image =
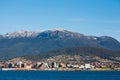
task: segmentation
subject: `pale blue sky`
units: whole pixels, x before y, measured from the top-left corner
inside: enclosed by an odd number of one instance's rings
[[[62,28],[73,31],[81,33],[87,35],[94,35],[99,36],[106,35],[111,36],[115,38],[120,41],[120,0],[0,0],[0,34],[4,34],[8,32],[11,32],[21,30],[45,30],[55,28]]]

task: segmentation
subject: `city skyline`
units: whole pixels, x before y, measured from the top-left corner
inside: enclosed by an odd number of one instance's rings
[[[119,42],[120,40],[120,35],[119,37],[120,31],[120,1],[118,0],[90,0],[92,1],[88,0],[53,0],[1,0],[0,3],[0,34],[4,34],[8,32],[12,32],[22,30],[46,30],[56,28],[61,28],[72,31],[81,33],[87,35],[103,36],[104,35],[110,36],[116,38]]]

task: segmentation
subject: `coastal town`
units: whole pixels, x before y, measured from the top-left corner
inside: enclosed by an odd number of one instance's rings
[[[1,61],[0,64],[0,69],[3,70],[52,70],[65,71],[69,71],[84,70],[96,71],[111,70],[118,70],[119,72],[120,68],[120,62],[115,62],[108,60],[102,59],[104,60],[97,58],[99,57],[94,57],[98,59],[96,60],[99,60],[99,62],[84,62],[82,61],[84,60],[80,61],[78,56],[71,57],[69,56],[61,55],[59,56],[55,57],[57,56],[55,56],[45,60],[37,61],[33,61],[22,58],[16,58],[6,61]],[[91,59],[89,58],[88,58],[86,59]],[[85,57],[84,58],[85,60]]]

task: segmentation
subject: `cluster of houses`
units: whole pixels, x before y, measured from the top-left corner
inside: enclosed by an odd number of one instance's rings
[[[2,70],[88,70],[94,68],[94,66],[89,64],[80,65],[76,64],[72,64],[68,63],[67,64],[63,63],[51,62],[52,63],[42,62],[37,62],[32,64],[28,64],[24,63],[21,61],[20,61],[16,63],[9,63],[3,66],[0,66]]]
[[[65,56],[59,56],[57,57],[53,57],[46,60],[36,61],[27,60],[23,58],[16,58],[6,61],[4,61],[0,62],[0,69],[3,70],[120,70],[120,62],[116,62],[102,59],[96,59],[100,61],[99,62],[95,61],[96,62],[83,62],[83,60],[79,60],[79,58],[77,57],[73,58],[75,57]],[[89,59],[88,57],[87,59]],[[66,60],[67,59],[69,60]]]

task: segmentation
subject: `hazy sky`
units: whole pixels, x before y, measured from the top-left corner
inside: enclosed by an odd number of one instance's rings
[[[11,32],[21,30],[45,30],[55,28],[62,28],[73,31],[88,35],[94,35],[99,36],[106,35],[111,36],[119,40],[120,42],[120,0],[0,0],[0,34],[4,34],[8,32]]]

